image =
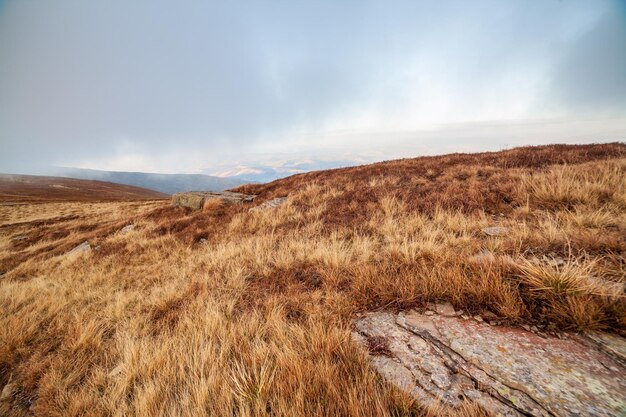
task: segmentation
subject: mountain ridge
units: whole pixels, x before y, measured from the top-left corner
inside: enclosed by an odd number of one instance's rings
[[[109,171],[78,168],[60,167],[53,170],[51,174],[61,177],[89,180],[105,181],[110,182],[138,187],[156,191],[167,194],[173,194],[177,192],[190,191],[223,191],[227,189],[239,186],[251,182],[243,179],[222,178],[203,174],[167,174],[125,171]]]

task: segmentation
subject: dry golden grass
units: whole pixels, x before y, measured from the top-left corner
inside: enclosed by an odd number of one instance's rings
[[[11,400],[0,403],[0,413],[9,415],[228,416],[313,416],[486,415],[469,402],[463,409],[424,408],[386,383],[368,366],[365,354],[350,340],[350,322],[357,311],[419,307],[430,301],[443,300],[476,315],[490,310],[511,324],[531,322],[563,329],[606,329],[617,333],[626,330],[626,307],[624,302],[626,209],[626,158],[613,158],[593,148],[595,158],[572,158],[566,167],[545,161],[539,166],[453,165],[407,179],[397,171],[380,169],[335,181],[313,177],[298,186],[287,186],[294,178],[269,186],[257,186],[258,202],[288,194],[288,202],[275,210],[251,211],[247,205],[214,205],[195,212],[169,206],[167,202],[82,203],[0,206],[0,385],[12,384]],[[475,209],[473,204],[452,206],[462,198],[492,201],[492,196],[484,196],[480,177],[495,176],[505,184],[507,202]],[[462,194],[441,201],[415,202],[406,187],[432,188],[434,196],[445,196],[433,178],[448,178]],[[86,240],[99,249],[68,257],[67,251]],[[487,237],[480,229],[496,225],[509,227],[507,235]],[[131,222],[138,227],[122,235],[119,230]]]

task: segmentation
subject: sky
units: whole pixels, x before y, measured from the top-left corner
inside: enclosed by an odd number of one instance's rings
[[[51,165],[113,170],[201,173],[228,175],[260,165],[287,169],[291,166],[323,167],[440,153],[494,150],[529,144],[606,142],[626,139],[626,1],[593,0],[355,1],[161,1],[157,0],[53,1],[0,0],[0,172],[36,173]]]

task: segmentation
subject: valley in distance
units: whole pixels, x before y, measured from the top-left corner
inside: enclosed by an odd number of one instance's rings
[[[497,152],[420,157],[299,174],[266,183],[245,184],[243,180],[182,184],[183,177],[135,177],[133,185],[115,183],[133,175],[80,172],[91,179],[0,174],[0,415],[13,416],[499,416],[626,416],[626,144],[603,144],[524,147]],[[205,191],[200,193],[170,195],[180,191]]]

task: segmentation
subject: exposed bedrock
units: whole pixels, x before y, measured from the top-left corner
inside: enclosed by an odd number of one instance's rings
[[[425,315],[412,311],[396,314],[385,312],[368,313],[355,320],[353,337],[367,349],[371,364],[387,380],[416,397],[420,402],[427,404],[437,399],[452,407],[459,406],[464,399],[474,401],[493,414],[505,416],[626,416],[626,370],[625,363],[626,341],[621,337],[597,332],[583,336],[567,333],[557,337],[536,334],[519,328],[495,326],[459,317],[439,315]]]

